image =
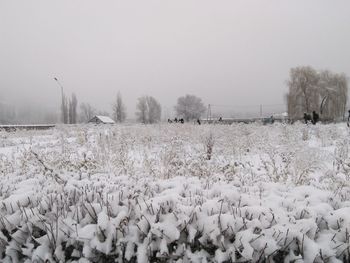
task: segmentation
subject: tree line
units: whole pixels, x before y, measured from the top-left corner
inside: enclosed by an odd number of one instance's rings
[[[317,70],[309,66],[299,66],[291,69],[287,83],[288,89],[286,96],[288,116],[292,120],[300,120],[314,112],[320,115],[320,121],[344,120],[347,112],[348,85],[346,75],[342,73],[334,73],[328,70]],[[57,121],[57,114],[53,111],[46,111],[38,105],[34,105],[34,107],[24,107],[18,111],[12,106],[0,101],[0,124],[8,124],[20,122],[24,123],[26,122],[42,120],[47,123]],[[79,114],[78,111],[78,98],[74,93],[69,97],[65,95],[62,90],[61,113],[61,122],[65,124],[74,124],[80,122],[87,122],[96,115],[110,115],[107,111],[99,111],[89,103],[84,102],[79,105]],[[200,119],[207,110],[200,98],[194,95],[185,95],[177,99],[177,103],[174,108],[177,118],[181,118],[187,121]],[[137,121],[147,124],[158,123],[161,119],[162,107],[156,98],[149,96],[142,96],[138,98],[136,108],[136,115]],[[127,117],[127,110],[120,92],[118,92],[111,106],[111,117],[118,123],[124,122]]]
[[[80,118],[78,118],[77,108],[78,102],[76,95],[73,93],[69,99],[63,93],[61,105],[61,119],[64,124],[76,124],[80,119],[80,122],[87,122],[96,115],[105,115],[109,116],[110,113],[98,111],[89,103],[80,103]],[[142,96],[138,98],[136,108],[136,115],[137,121],[146,124],[153,124],[161,121],[162,109],[161,105],[153,96]],[[177,116],[182,118],[186,121],[200,119],[203,114],[206,110],[206,108],[200,98],[194,95],[186,95],[178,98],[176,106],[174,108]],[[119,91],[111,107],[112,113],[112,117],[116,123],[120,123],[125,122],[127,115],[127,110],[120,92]]]

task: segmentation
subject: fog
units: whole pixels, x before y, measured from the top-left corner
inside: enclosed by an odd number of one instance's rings
[[[88,102],[101,111],[111,111],[111,104],[119,90],[122,94],[129,118],[134,118],[136,99],[143,95],[151,95],[161,103],[165,117],[174,115],[173,109],[178,97],[187,94],[193,94],[201,97],[205,104],[221,105],[226,107],[225,111],[258,111],[260,104],[270,107],[276,106],[275,111],[283,111],[285,102],[284,96],[287,91],[286,82],[291,67],[309,65],[317,69],[326,69],[350,75],[350,0],[314,0],[306,1],[256,0],[214,1],[210,0],[142,1],[92,1],[88,0],[32,1],[0,0],[0,102],[25,112],[49,112],[51,122],[59,118],[60,88],[52,78],[57,77],[63,85],[66,94],[76,93],[79,102]],[[44,115],[37,118],[44,122]],[[214,112],[220,108],[213,108]]]

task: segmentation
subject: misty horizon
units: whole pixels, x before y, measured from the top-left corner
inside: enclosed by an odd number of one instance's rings
[[[79,103],[89,103],[102,112],[111,112],[112,104],[119,90],[126,105],[128,119],[135,119],[136,104],[139,97],[149,95],[157,99],[162,106],[163,118],[174,117],[174,107],[178,97],[190,94],[200,97],[205,105],[225,105],[225,107],[215,107],[213,113],[227,117],[236,114],[259,114],[259,105],[265,105],[266,113],[285,110],[285,97],[290,68],[309,65],[318,70],[328,69],[334,72],[350,75],[350,35],[348,30],[350,1],[299,1],[288,2],[255,0],[251,1],[223,1],[219,4],[208,1],[185,1],[167,2],[161,1],[133,2],[109,1],[102,3],[91,1],[33,1],[29,2],[5,1],[0,2],[0,73],[0,102],[15,107],[26,118],[25,113],[30,111],[37,112],[44,119],[45,112],[59,120],[61,97],[60,88],[54,80],[56,76],[62,84],[66,95],[76,94]]]

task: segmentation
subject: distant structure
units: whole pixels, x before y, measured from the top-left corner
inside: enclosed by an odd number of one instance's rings
[[[97,115],[93,117],[88,123],[101,124],[113,124],[115,123],[110,117],[106,116],[101,116]]]
[[[35,124],[31,125],[0,125],[0,131],[3,130],[9,132],[14,132],[18,130],[45,130],[50,129],[55,127],[55,125],[53,124]]]
[[[215,119],[214,118],[210,119],[201,119],[200,121],[205,124],[226,124],[230,125],[234,123],[243,123],[247,124],[257,122],[261,122],[264,124],[272,124],[276,122],[283,123],[287,123],[290,121],[288,117],[288,113],[286,112],[282,112],[284,113],[277,114],[273,114],[269,117],[265,118],[264,117],[252,118],[224,118],[220,116],[219,118]]]

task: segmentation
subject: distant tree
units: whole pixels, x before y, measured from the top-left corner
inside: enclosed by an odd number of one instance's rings
[[[317,71],[311,67],[308,66],[304,67],[300,67],[292,68],[290,72],[290,78],[287,83],[288,83],[289,91],[287,95],[288,114],[291,119],[300,119],[306,113],[310,113],[313,111],[320,113],[322,119],[334,120],[345,115],[348,89],[346,76],[343,74],[335,74],[329,71]]]
[[[136,114],[139,121],[146,124],[148,123],[152,124],[153,123],[159,122],[161,118],[161,106],[156,99],[150,96],[143,96],[138,99],[137,110]]]
[[[61,105],[62,117],[62,121],[64,124],[68,124],[69,120],[69,116],[68,109],[69,108],[68,101],[65,95],[63,93],[62,95],[62,101]]]
[[[150,96],[148,98],[147,96],[148,114],[148,122],[152,124],[153,123],[159,122],[161,119],[161,106],[156,99]]]
[[[203,103],[201,99],[193,95],[185,95],[187,96],[179,97],[177,101],[177,105],[175,107],[176,112],[178,116],[182,117],[187,121],[193,120],[196,119],[200,119],[200,118],[206,110],[206,108]]]
[[[73,93],[69,102],[69,123],[72,124],[76,124],[77,122],[77,99],[75,94]]]
[[[138,98],[137,110],[136,115],[137,115],[137,119],[142,123],[147,123],[148,108],[147,105],[147,97],[143,96],[145,97],[142,97]]]
[[[339,74],[330,72],[326,70],[319,73],[320,75],[320,106],[319,106],[323,119],[338,119],[341,117],[345,120],[346,109],[348,94],[348,89],[347,78],[345,74]]]
[[[287,96],[288,110],[289,116],[294,119],[298,116],[303,116],[304,112],[309,113],[313,110],[317,110],[315,101],[315,93],[319,81],[319,77],[315,69],[308,66],[306,67],[300,67],[292,68],[290,72],[290,80],[288,81],[289,91]]]
[[[126,108],[123,102],[122,97],[119,91],[116,98],[116,99],[112,106],[113,114],[113,119],[117,122],[124,122],[126,118]]]
[[[88,103],[81,103],[80,105],[81,117],[81,121],[83,122],[87,122],[93,118],[96,113],[96,109],[93,107]]]

